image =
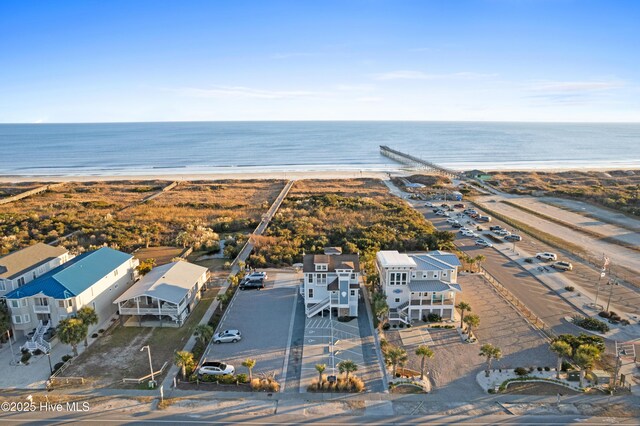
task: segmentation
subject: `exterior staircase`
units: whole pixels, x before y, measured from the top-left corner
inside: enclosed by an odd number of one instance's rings
[[[408,301],[395,308],[390,309],[388,319],[393,320],[400,321],[406,324],[410,324],[410,320],[407,311],[409,305]]]
[[[306,308],[306,315],[309,319],[324,310],[330,307],[331,301],[330,297],[331,296],[327,297],[321,301],[311,306]]]
[[[26,349],[32,352],[39,350],[45,353],[50,352],[51,348],[50,342],[45,341],[43,337],[46,332],[50,327],[50,321],[45,324],[41,321],[40,321],[33,335],[20,349]]]

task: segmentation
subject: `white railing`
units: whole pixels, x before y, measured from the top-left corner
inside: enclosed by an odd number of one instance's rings
[[[174,307],[150,308],[140,308],[135,307],[131,308],[119,308],[120,315],[165,315],[178,316],[178,309]]]
[[[330,305],[331,301],[330,297],[326,298],[307,309],[306,312],[307,317],[311,317],[315,315],[326,308]]]
[[[33,307],[34,313],[50,313],[51,311],[50,306],[48,305],[34,305]]]

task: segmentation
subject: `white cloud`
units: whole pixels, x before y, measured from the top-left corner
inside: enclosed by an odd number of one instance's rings
[[[206,98],[243,98],[266,99],[308,98],[319,97],[325,94],[320,92],[301,90],[281,90],[259,89],[240,86],[217,86],[212,88],[181,88],[174,91],[183,96]]]
[[[384,81],[397,80],[429,80],[452,79],[479,79],[493,77],[497,76],[497,74],[486,74],[470,72],[461,72],[441,74],[431,74],[415,70],[397,70],[399,71],[394,71],[376,74],[372,77],[376,80]]]
[[[356,101],[366,103],[372,103],[384,101],[382,97],[370,96],[368,97],[364,97],[356,98]]]
[[[624,86],[624,83],[620,81],[557,81],[555,82],[537,82],[528,89],[535,92],[560,93],[595,92],[616,89]]]

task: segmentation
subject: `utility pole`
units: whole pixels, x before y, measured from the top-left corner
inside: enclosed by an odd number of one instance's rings
[[[606,273],[607,266],[609,265],[610,261],[608,257],[603,253],[603,266],[600,273],[597,284],[596,295],[594,303],[594,307],[598,310],[598,303],[597,305],[599,295],[601,279],[605,277]],[[609,271],[609,276],[610,274],[610,269]]]
[[[604,311],[609,312],[610,304],[614,285],[618,285],[617,281],[616,280],[611,278],[611,266],[609,266],[609,283],[610,287],[609,292],[607,304],[606,310]]]

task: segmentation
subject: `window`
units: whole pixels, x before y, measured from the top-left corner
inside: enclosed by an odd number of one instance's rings
[[[316,264],[316,271],[327,271],[328,269],[328,265],[326,264]]]
[[[314,293],[312,288],[311,288],[309,289],[308,290],[308,298],[312,298],[314,297]]]
[[[389,285],[406,285],[407,283],[407,273],[405,272],[394,272],[390,273],[390,280]]]
[[[14,315],[13,318],[13,322],[16,324],[20,324],[22,323],[22,319],[21,315]]]
[[[0,291],[5,291],[6,289],[6,288],[5,284],[3,280],[0,280]]]
[[[400,298],[395,298],[395,303],[399,303],[400,302]]]
[[[28,323],[32,320],[30,320],[30,316],[29,314],[25,314],[23,317],[24,321],[24,323]]]
[[[308,274],[308,282],[312,284],[313,282],[314,274],[310,274],[312,273]]]
[[[351,290],[351,296],[355,296],[356,295],[356,291],[355,290]]]
[[[66,307],[65,304],[65,300],[59,300],[58,302],[58,306],[61,308],[65,308]]]
[[[325,285],[327,282],[327,274],[325,273],[320,273],[318,274],[317,275],[317,285]]]
[[[18,277],[18,286],[23,286],[25,284],[25,280],[24,277],[20,277],[19,279]]]
[[[26,298],[23,298],[22,301],[22,306],[25,307],[28,305],[28,302]]]
[[[356,279],[356,274],[354,273],[351,274],[351,279],[354,280]]]
[[[11,300],[11,307],[14,308],[19,308],[20,303],[19,300]]]

